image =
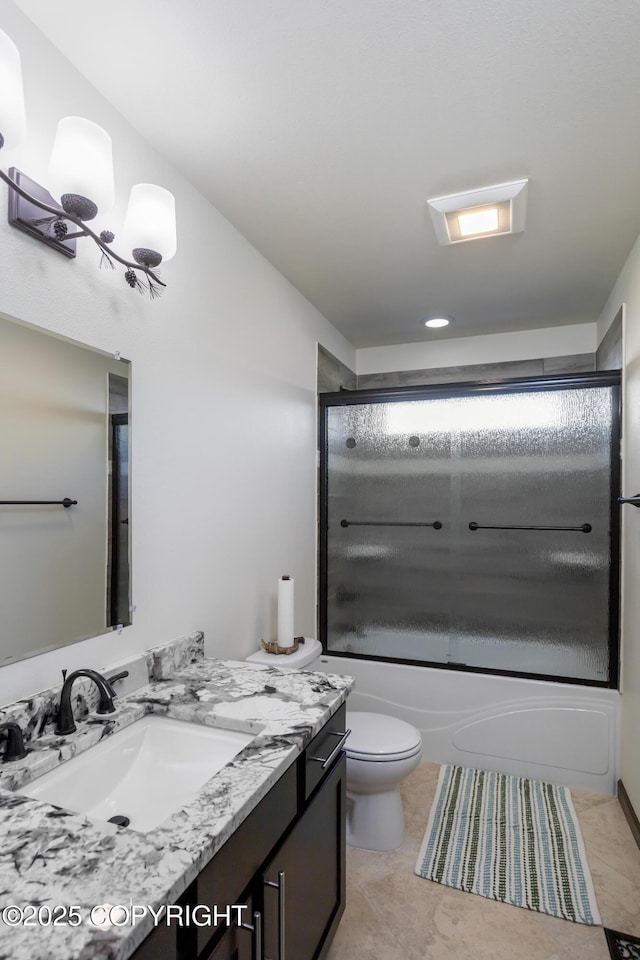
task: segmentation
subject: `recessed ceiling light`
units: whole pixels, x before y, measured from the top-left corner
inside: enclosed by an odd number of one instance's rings
[[[498,235],[510,232],[511,210],[511,205],[509,201],[498,203],[480,205],[450,212],[445,214],[446,225],[450,241],[452,243],[494,235]]]
[[[460,234],[465,237],[495,232],[499,229],[499,220],[497,207],[490,207],[486,208],[480,208],[476,211],[472,210],[466,213],[457,215]]]
[[[528,179],[517,181],[479,189],[474,191],[436,198],[427,201],[428,207],[438,240],[442,246],[487,237],[520,232],[524,230],[526,221],[526,196]]]
[[[451,323],[450,319],[443,317],[434,317],[424,321],[425,325],[430,328],[439,328],[447,326]]]

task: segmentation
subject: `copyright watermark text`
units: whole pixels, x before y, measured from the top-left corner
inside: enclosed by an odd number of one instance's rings
[[[202,904],[190,905],[167,904],[156,907],[146,904],[135,904],[131,902],[127,904],[102,903],[89,908],[76,905],[37,905],[30,904],[25,906],[9,905],[0,908],[0,922],[9,927],[78,926],[87,923],[103,929],[132,926],[149,915],[154,925],[212,927],[224,923],[229,926],[242,923],[244,911],[248,909],[246,905],[230,905],[223,907]]]

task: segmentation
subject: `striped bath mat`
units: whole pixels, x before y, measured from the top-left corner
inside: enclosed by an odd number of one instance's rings
[[[568,789],[543,782],[502,774],[448,765],[441,768],[437,790],[415,870],[419,876],[489,898],[585,924],[601,924],[582,837]]]

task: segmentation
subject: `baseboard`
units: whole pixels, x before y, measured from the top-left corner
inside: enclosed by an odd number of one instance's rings
[[[640,849],[640,821],[635,811],[622,781],[618,779],[618,799],[637,845]]]

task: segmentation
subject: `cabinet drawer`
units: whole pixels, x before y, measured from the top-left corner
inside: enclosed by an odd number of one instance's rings
[[[339,742],[339,737],[345,733],[346,727],[346,705],[343,704],[339,709],[310,743],[306,749],[304,756],[304,773],[303,794],[305,801],[330,771],[330,767],[323,768],[323,762],[332,754]]]
[[[234,833],[197,878],[197,902],[223,911],[228,906],[241,902],[240,898],[252,879],[297,814],[297,789],[296,764],[294,763]],[[216,929],[200,927],[197,933],[198,954],[202,951]]]

